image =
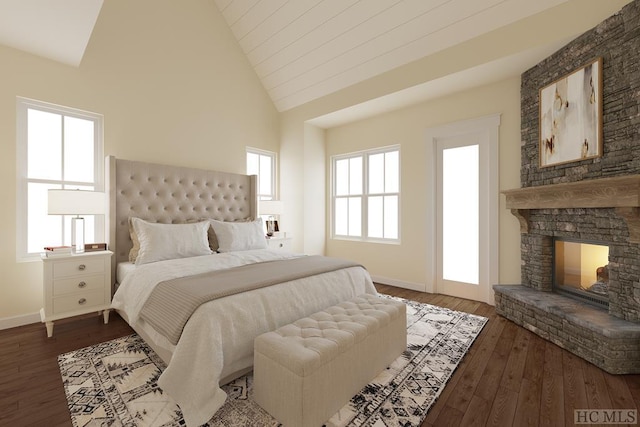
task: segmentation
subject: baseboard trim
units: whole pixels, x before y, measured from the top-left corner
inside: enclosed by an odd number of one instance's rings
[[[372,279],[374,282],[386,285],[398,287],[412,290],[422,292],[426,292],[426,287],[424,283],[417,283],[405,281],[376,275],[371,275]]]
[[[41,322],[40,314],[37,312],[28,314],[4,318],[0,318],[0,330],[8,329],[12,328],[26,325]]]

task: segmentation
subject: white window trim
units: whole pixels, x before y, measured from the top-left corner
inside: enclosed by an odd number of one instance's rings
[[[278,160],[277,153],[269,151],[251,147],[246,147],[246,154],[249,154],[249,153],[259,155],[268,156],[272,159],[271,176],[271,180],[273,192],[270,196],[272,197],[272,200],[279,200],[279,194],[278,187],[279,189],[277,178],[278,177],[277,172]],[[259,199],[264,194],[258,194]],[[246,155],[245,156],[245,164],[246,162]]]
[[[331,238],[334,240],[340,240],[389,244],[401,244],[401,167],[399,166],[398,186],[399,190],[397,193],[369,193],[368,188],[369,184],[368,179],[368,169],[369,165],[367,156],[375,154],[384,153],[392,151],[398,151],[398,157],[399,165],[401,165],[401,148],[399,144],[388,146],[331,156],[331,186],[330,209],[330,216]],[[335,210],[336,188],[337,184],[336,179],[336,163],[340,160],[352,158],[362,156],[363,160],[363,166],[362,170],[363,178],[363,191],[361,195],[361,236],[353,236],[337,235],[335,232]],[[378,238],[368,237],[368,197],[373,196],[384,196],[397,195],[398,199],[398,238]]]
[[[27,253],[27,202],[28,180],[27,173],[28,169],[27,128],[27,113],[29,108],[94,121],[96,125],[94,145],[94,179],[96,191],[104,191],[104,169],[102,160],[104,156],[103,141],[103,115],[95,113],[22,97],[16,97],[16,104],[16,230],[16,262],[27,262],[40,260],[39,253]],[[105,233],[104,226],[104,215],[97,215],[95,219],[95,235],[104,237]]]

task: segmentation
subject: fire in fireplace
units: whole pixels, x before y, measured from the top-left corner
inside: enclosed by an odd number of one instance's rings
[[[602,242],[578,240],[556,237],[554,241],[553,269],[554,273],[553,287],[555,291],[602,308],[607,308],[609,304],[608,294],[609,278],[609,248],[607,244]]]

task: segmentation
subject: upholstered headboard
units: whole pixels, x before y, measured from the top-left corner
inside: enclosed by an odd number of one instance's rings
[[[155,164],[118,159],[109,155],[105,161],[105,185],[109,203],[106,225],[108,232],[107,246],[115,253],[112,262],[112,279],[115,283],[115,271],[117,263],[127,261],[132,244],[129,233],[128,218],[132,216],[159,223],[178,223],[205,218],[211,218],[227,221],[234,221],[257,217],[257,180],[255,175],[252,176],[190,168]]]

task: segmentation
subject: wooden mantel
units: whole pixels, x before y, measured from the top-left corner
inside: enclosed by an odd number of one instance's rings
[[[529,209],[576,208],[615,208],[615,212],[626,220],[630,235],[630,243],[640,243],[640,174],[616,177],[604,178],[515,189],[502,191],[506,198],[506,206],[519,220],[522,233],[527,233],[529,228]]]

